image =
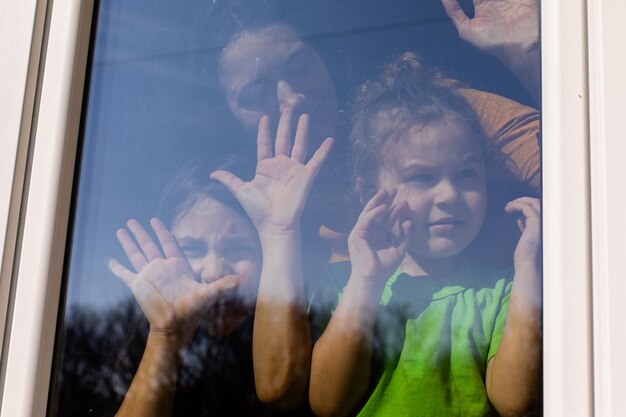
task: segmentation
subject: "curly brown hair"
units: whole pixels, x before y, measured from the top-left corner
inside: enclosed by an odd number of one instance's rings
[[[380,76],[369,80],[362,85],[352,103],[352,121],[351,140],[355,187],[362,200],[366,201],[378,189],[377,180],[378,168],[382,165],[384,156],[383,147],[389,141],[406,137],[411,129],[442,118],[452,113],[472,132],[482,139],[484,135],[478,119],[470,104],[458,91],[460,84],[447,78],[440,71],[424,66],[416,54],[408,51],[386,65]],[[489,153],[484,140],[482,140],[486,161]]]

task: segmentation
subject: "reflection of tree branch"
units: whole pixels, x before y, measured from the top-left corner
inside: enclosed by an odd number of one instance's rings
[[[148,333],[148,324],[134,299],[128,298],[110,309],[103,311],[86,306],[72,306],[65,322],[65,338],[62,346],[60,387],[57,398],[52,398],[53,403],[57,403],[58,416],[68,417],[101,416],[113,416],[122,403],[142,357]],[[252,369],[251,346],[252,318],[237,331],[227,337],[213,338],[201,327],[189,347],[182,355],[182,367],[178,377],[174,415],[197,415],[201,409],[212,415],[259,415],[261,408],[255,395]]]
[[[61,383],[59,401],[59,414],[65,416],[112,415],[123,399],[138,362],[137,358],[141,356],[141,348],[132,348],[133,340],[141,340],[140,333],[146,330],[141,312],[131,298],[121,302],[114,308],[101,312],[88,306],[73,306],[66,320],[64,351],[62,355]]]

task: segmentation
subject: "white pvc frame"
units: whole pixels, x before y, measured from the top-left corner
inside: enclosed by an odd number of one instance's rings
[[[621,297],[626,291],[623,262],[625,253],[626,217],[622,212],[626,204],[626,188],[624,184],[626,145],[626,55],[623,48],[626,43],[626,30],[623,24],[623,18],[626,14],[626,2],[619,0],[588,1],[589,31],[590,140],[590,161],[592,200],[593,298],[595,415],[600,416],[626,416],[626,404],[623,397],[626,390],[626,336],[623,330],[623,321],[626,316],[626,306]]]
[[[593,412],[593,397],[592,362],[590,223],[588,141],[588,105],[586,33],[586,0],[542,0],[542,62],[543,212],[544,277],[543,281],[544,301],[544,416],[591,416]]]
[[[544,415],[549,416],[590,416],[594,414],[594,383],[604,391],[595,390],[595,411],[598,416],[626,415],[614,396],[625,379],[624,359],[611,352],[624,352],[624,342],[617,344],[616,312],[621,312],[614,290],[616,282],[616,240],[626,234],[625,220],[618,220],[619,231],[611,233],[616,212],[609,212],[609,177],[624,166],[616,157],[625,155],[622,142],[609,140],[593,143],[590,161],[589,138],[605,138],[625,132],[623,105],[620,114],[608,108],[615,98],[601,80],[625,87],[613,69],[624,64],[606,62],[607,48],[617,54],[624,38],[599,29],[601,24],[612,24],[615,30],[623,30],[614,19],[625,14],[622,0],[589,3],[590,28],[605,36],[617,36],[621,43],[605,43],[605,37],[589,36],[589,47],[594,64],[588,66],[587,37],[587,5],[585,0],[542,0],[543,93],[544,255]],[[0,0],[0,57],[19,66],[0,72],[0,86],[15,85],[9,104],[2,104],[1,114],[9,116],[0,133],[10,145],[0,153],[0,168],[14,172],[0,182],[0,222],[6,221],[6,228],[0,227],[0,240],[4,245],[0,293],[0,325],[6,323],[2,362],[2,417],[45,416],[69,208],[93,1],[55,0],[49,12],[48,32],[44,32],[44,16],[50,0]],[[21,43],[3,44],[5,22],[17,21],[5,31],[14,31]],[[596,319],[592,324],[592,243],[594,258],[594,312]],[[23,175],[29,165],[30,185],[22,192]],[[602,92],[589,101],[588,68],[592,90]],[[30,141],[29,164],[21,159]],[[40,62],[38,52],[43,40],[48,41]],[[600,356],[593,357],[592,342]],[[609,127],[609,119],[619,123]],[[12,168],[3,168],[8,160]],[[606,272],[607,278],[597,278]]]
[[[26,157],[34,106],[36,85],[43,34],[43,20],[46,7],[38,7],[37,0],[29,0],[9,5],[9,0],[0,0],[0,56],[5,57],[4,62],[11,63],[11,72],[2,74],[0,78],[0,89],[3,97],[0,103],[0,113],[1,117],[0,132],[0,242],[5,243],[0,254],[0,346],[3,340],[5,320],[10,292],[11,278],[17,238],[17,227],[21,201],[26,163]]]
[[[33,105],[23,111],[33,113],[33,124],[21,125],[18,148],[26,141],[30,142],[29,161],[29,187],[23,191],[20,225],[18,233],[21,246],[14,242],[5,242],[5,248],[13,243],[13,254],[17,248],[11,279],[11,297],[7,317],[2,359],[2,400],[0,415],[14,417],[45,416],[47,400],[68,222],[74,166],[93,6],[93,0],[26,1],[31,8],[22,8],[20,2],[4,0],[1,4],[5,19],[24,17],[30,22],[33,33],[31,45],[48,43],[38,63],[39,71],[29,72],[26,84],[37,83]],[[50,18],[46,29],[45,19],[29,18],[48,13]],[[11,55],[2,58],[10,62]],[[38,59],[34,53],[31,59]],[[15,226],[9,223],[8,229]]]

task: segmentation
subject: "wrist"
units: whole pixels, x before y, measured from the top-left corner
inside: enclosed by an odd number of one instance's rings
[[[514,262],[514,269],[516,273],[533,274],[540,274],[541,270],[541,261],[539,255],[522,256],[515,257]]]
[[[538,69],[540,58],[540,47],[539,40],[538,38],[510,44],[504,44],[493,48],[489,53],[500,61],[511,71],[515,74],[521,72],[525,72],[529,70]]]
[[[261,244],[264,247],[272,245],[284,243],[291,244],[296,240],[300,241],[301,233],[299,224],[292,226],[262,225],[257,227],[257,230]]]
[[[186,348],[187,343],[183,342],[181,336],[175,330],[165,329],[153,329],[151,328],[148,335],[147,344],[151,346],[155,351],[160,353],[163,357],[178,357],[182,349]]]
[[[378,312],[378,307],[383,294],[384,286],[376,282],[368,280],[364,280],[360,277],[352,274],[348,282],[338,307],[336,311],[336,315],[343,317],[345,322],[349,323],[349,328],[353,329],[357,332],[364,332],[364,329],[372,329]]]
[[[386,279],[379,277],[369,275],[361,274],[357,271],[353,271],[348,281],[347,287],[350,288],[359,293],[366,299],[373,303],[378,303],[382,296],[386,283]]]

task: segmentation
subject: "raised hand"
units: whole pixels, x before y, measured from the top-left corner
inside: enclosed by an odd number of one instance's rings
[[[288,107],[281,115],[277,132],[274,152],[272,152],[272,143],[268,116],[262,116],[259,125],[257,147],[257,165],[255,177],[251,182],[245,182],[230,172],[224,171],[216,171],[211,174],[211,178],[220,182],[238,199],[260,234],[269,231],[290,231],[297,227],[311,187],[332,146],[332,138],[327,138],[314,153],[309,162],[305,164],[307,149],[309,122],[308,114],[299,117],[293,148],[291,144],[291,119],[294,110]]]
[[[401,214],[406,208],[406,201],[395,207],[390,207],[396,192],[391,193],[381,189],[373,196],[365,206],[348,238],[348,245],[352,267],[352,276],[374,280],[383,285],[399,265],[406,254],[410,235],[411,224],[410,220],[400,220]],[[392,229],[396,223],[400,223],[396,235],[392,234]]]
[[[442,0],[442,4],[458,31],[460,37],[481,50],[499,59],[520,81],[535,100],[541,102],[539,30],[539,0],[474,0],[474,18],[469,18],[461,8],[457,0]]]
[[[135,271],[133,272],[114,259],[108,260],[108,266],[112,273],[121,279],[129,287],[149,322],[151,333],[159,333],[171,338],[180,349],[190,342],[203,315],[222,297],[227,297],[234,294],[243,278],[235,275],[230,275],[209,283],[202,283],[198,281],[174,238],[159,219],[153,218],[151,224],[160,244],[160,249],[138,221],[132,219],[127,222],[128,228],[134,237],[125,229],[118,229],[117,237]]]
[[[541,254],[541,217],[540,200],[530,197],[522,197],[511,201],[506,205],[505,210],[508,213],[520,213],[521,215],[517,222],[522,234],[514,254],[514,263],[516,268],[522,265],[532,263],[538,266]]]
[[[516,45],[536,43],[538,39],[539,29],[539,0],[474,0],[474,17],[470,19],[461,8],[457,0],[442,0],[442,4],[458,31],[461,38],[469,42],[485,52],[492,53],[499,48],[511,45]]]

